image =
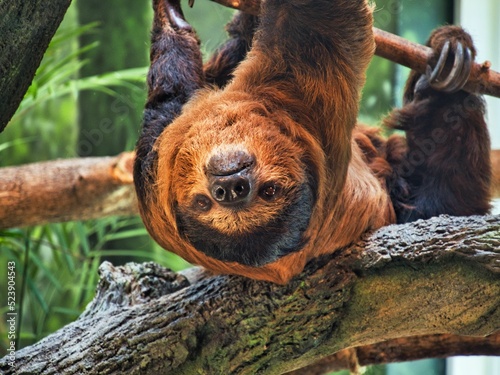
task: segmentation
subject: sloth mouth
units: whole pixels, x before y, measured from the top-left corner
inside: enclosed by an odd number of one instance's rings
[[[308,183],[299,187],[290,203],[283,207],[279,213],[269,222],[260,226],[257,226],[245,233],[231,234],[222,233],[213,227],[199,221],[193,213],[178,207],[176,211],[177,225],[180,236],[193,245],[195,249],[212,258],[222,261],[235,262],[248,266],[258,267],[272,262],[284,256],[301,250],[307,242],[304,233],[308,226],[314,203],[314,194]]]

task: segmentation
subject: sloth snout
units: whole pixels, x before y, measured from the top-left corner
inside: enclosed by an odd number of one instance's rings
[[[233,206],[240,205],[249,200],[252,186],[247,171],[242,172],[227,176],[214,176],[211,182],[210,191],[213,199],[222,205],[229,206]]]
[[[255,161],[253,156],[249,154],[246,150],[236,149],[218,152],[209,159],[206,169],[209,185],[210,194],[215,201],[224,206],[240,206],[250,200],[253,184],[252,167]]]

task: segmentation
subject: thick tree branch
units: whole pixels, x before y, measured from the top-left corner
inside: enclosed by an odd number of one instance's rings
[[[374,35],[377,48],[375,54],[424,74],[426,70],[428,62],[433,50],[428,47],[411,42],[398,36],[374,27]],[[490,69],[491,63],[487,61],[481,64],[474,64],[468,82],[464,88],[466,91],[500,97],[500,73]],[[260,11],[260,0],[210,0],[225,6],[240,10],[249,14],[258,15]]]
[[[115,268],[108,263],[102,264],[100,284],[96,298],[78,320],[34,345],[17,352],[16,374],[38,373],[43,374],[120,374],[125,373],[190,374],[194,373],[277,374],[303,367],[323,357],[350,347],[363,347],[357,351],[361,363],[386,362],[371,350],[388,354],[388,360],[407,359],[407,353],[390,354],[399,342],[423,346],[418,349],[426,353],[424,341],[416,336],[433,335],[429,344],[438,348],[437,355],[457,354],[461,349],[452,346],[447,353],[445,344],[453,335],[482,336],[474,341],[481,344],[476,354],[498,352],[500,321],[500,216],[453,218],[445,216],[411,224],[385,227],[342,252],[311,262],[304,273],[284,287],[233,276],[211,276],[201,269],[190,270],[186,275],[176,275],[151,264]],[[0,362],[0,370],[8,374],[15,373],[4,360]]]
[[[0,132],[3,130],[17,109],[33,78],[47,47],[72,0],[1,0],[0,5],[0,118]]]
[[[0,168],[0,228],[5,228],[74,220],[81,220],[114,215],[129,215],[137,213],[137,206],[135,192],[132,183],[132,169],[133,153],[124,153],[116,157],[89,158],[60,160],[32,164],[16,167]]]

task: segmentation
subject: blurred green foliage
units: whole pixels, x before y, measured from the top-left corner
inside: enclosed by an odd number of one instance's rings
[[[78,0],[73,3],[47,51],[35,78],[15,116],[0,137],[0,167],[65,157],[115,154],[133,148],[138,132],[145,95],[145,82],[148,60],[149,33],[152,16],[149,2]],[[117,264],[132,261],[152,260],[176,270],[186,267],[187,263],[153,243],[139,219],[135,218],[109,218],[84,222],[74,222],[0,231],[0,356],[4,356],[7,343],[6,326],[6,261],[16,261],[17,311],[23,314],[19,316],[19,347],[31,344],[75,319],[93,296],[98,277],[97,268],[106,258]],[[429,1],[403,0],[376,0],[376,26],[423,43],[431,28],[450,19],[451,11],[449,0]],[[375,57],[369,69],[360,112],[361,121],[373,125],[398,102],[407,70]],[[193,9],[184,8],[186,16],[200,34],[204,55],[208,56],[226,37],[223,27],[234,12],[209,1],[198,0]],[[383,367],[369,369],[369,374],[383,374]],[[106,130],[97,139],[92,131],[100,128]]]
[[[79,37],[81,45],[90,45],[98,41],[99,47],[86,52],[84,56],[89,62],[80,71],[82,78],[121,70],[147,66],[149,35],[152,13],[149,1],[97,0],[76,0],[76,6],[79,24],[98,23],[93,33],[84,34]],[[116,87],[117,96],[113,97],[96,89],[85,90],[78,96],[79,130],[76,152],[80,156],[101,156],[118,154],[124,150],[133,150],[138,131],[145,95],[144,73],[143,79],[135,85],[128,87]]]

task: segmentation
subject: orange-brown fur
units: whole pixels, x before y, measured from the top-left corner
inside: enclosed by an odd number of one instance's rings
[[[187,24],[175,22],[165,10],[169,5],[178,9],[177,1],[155,0],[155,28],[153,32],[152,63],[149,79],[150,91],[142,136],[139,140],[135,174],[141,214],[150,233],[160,245],[175,252],[190,262],[200,264],[217,273],[235,274],[284,284],[301,271],[311,258],[345,247],[360,237],[362,233],[397,221],[395,207],[408,207],[406,186],[397,175],[397,163],[404,159],[407,149],[403,137],[393,137],[385,142],[374,130],[355,126],[360,92],[365,79],[365,70],[373,54],[372,11],[366,0],[310,1],[266,1],[263,6],[261,23],[246,58],[232,71],[237,61],[226,57],[238,52],[238,61],[243,58],[251,38],[235,22],[233,44],[218,53],[205,68],[207,80],[224,88],[205,88],[196,36]],[[302,186],[310,186],[314,180],[314,201],[301,249],[257,266],[216,259],[195,248],[183,232],[185,224],[179,218],[183,213],[194,214],[197,224],[229,238],[242,236],[270,224],[286,208]],[[252,174],[257,186],[267,181],[278,182],[280,192],[274,200],[253,199],[242,209],[231,209],[211,203],[210,210],[202,211],[193,206],[197,196],[210,196],[207,186],[207,165],[212,156],[230,154],[235,150],[242,150],[256,159]],[[170,75],[164,73],[166,63],[175,64],[175,58],[182,58]],[[393,192],[403,196],[399,205],[390,202]],[[254,27],[257,20],[246,17],[245,25]],[[174,47],[186,53],[179,57]]]

